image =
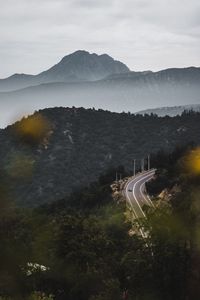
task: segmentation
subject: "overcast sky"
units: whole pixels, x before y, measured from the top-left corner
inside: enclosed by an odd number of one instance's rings
[[[14,73],[28,73],[35,74],[48,68],[56,63],[64,56],[79,49],[83,49],[100,54],[104,52],[125,63],[133,70],[157,70],[170,67],[200,66],[200,0],[194,0],[0,0],[0,78],[6,77]]]

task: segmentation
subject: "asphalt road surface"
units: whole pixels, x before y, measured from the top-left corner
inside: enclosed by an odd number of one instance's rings
[[[147,194],[145,188],[145,183],[150,180],[151,180],[155,173],[155,169],[153,169],[149,171],[145,171],[131,178],[127,183],[125,187],[125,193],[126,199],[131,208],[136,219],[143,218],[145,217],[145,214],[143,210],[143,206],[146,205],[150,206],[154,206],[150,198]]]

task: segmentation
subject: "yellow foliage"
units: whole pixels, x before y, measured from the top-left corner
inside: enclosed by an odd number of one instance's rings
[[[189,152],[189,153],[185,158],[185,166],[188,172],[194,175],[200,175],[200,147],[199,147],[195,149]]]
[[[40,114],[36,114],[34,115],[23,119],[18,123],[16,125],[16,131],[18,136],[25,139],[25,141],[32,142],[40,142],[45,138],[48,136],[51,126],[50,127],[50,122],[44,117]]]

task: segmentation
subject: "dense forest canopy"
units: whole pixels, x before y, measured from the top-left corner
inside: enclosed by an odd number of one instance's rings
[[[171,186],[179,184],[179,192],[174,194],[165,205],[158,205],[155,199],[156,209],[146,209],[147,219],[143,220],[142,226],[146,228],[148,235],[146,240],[136,234],[130,234],[130,230],[136,221],[132,225],[129,219],[125,204],[114,202],[111,196],[110,185],[116,169],[109,171],[89,186],[70,196],[61,200],[32,209],[14,208],[11,203],[5,203],[0,212],[0,238],[2,247],[0,247],[0,299],[7,300],[18,299],[23,300],[121,300],[126,294],[130,300],[196,300],[200,298],[199,281],[200,272],[199,245],[199,187],[200,179],[199,174],[194,173],[187,169],[180,168],[180,161],[187,155],[191,150],[178,150],[169,155],[165,154],[154,157],[155,163],[159,164],[156,177],[149,183],[148,188],[154,187],[159,182],[161,174],[165,174],[166,182],[171,178],[174,182]],[[166,161],[174,161],[173,166],[167,166]]]
[[[0,300],[25,300],[119,300],[128,295],[129,300],[196,300],[200,297],[199,282],[200,275],[199,242],[199,197],[200,151],[198,147],[200,139],[198,128],[200,114],[191,112],[175,118],[160,118],[154,115],[148,116],[135,116],[123,113],[119,114],[94,110],[57,108],[41,111],[1,131],[0,192]],[[117,170],[125,177],[131,168],[131,158],[144,156],[151,151],[155,153],[152,157],[152,165],[157,168],[156,176],[147,186],[148,192],[156,197],[165,188],[171,196],[160,206],[160,200],[154,200],[156,209],[145,208],[147,218],[140,221],[139,225],[146,229],[148,236],[144,239],[132,230],[138,221],[132,219],[124,202],[119,203],[113,200],[110,186]],[[174,152],[169,152],[177,143],[185,144],[191,142],[184,147],[177,148]],[[173,187],[178,187],[177,192],[171,193]],[[76,190],[69,188],[69,182]],[[119,164],[125,167],[117,167]]]
[[[39,111],[33,115],[20,121],[0,132],[0,166],[3,185],[8,198],[14,199],[23,206],[36,206],[43,203],[61,199],[76,189],[87,185],[96,179],[109,168],[123,165],[127,170],[131,171],[133,167],[132,163],[134,158],[140,159],[146,157],[150,153],[156,153],[161,149],[168,151],[172,150],[176,145],[181,145],[193,141],[198,144],[200,140],[199,124],[200,120],[200,113],[188,112],[173,118],[167,117],[161,118],[155,115],[133,115],[129,113],[112,113],[107,111],[81,108],[53,108]]]

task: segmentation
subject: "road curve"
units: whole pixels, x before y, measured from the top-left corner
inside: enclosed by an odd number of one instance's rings
[[[155,172],[155,170],[153,169],[149,171],[144,171],[144,172],[137,175],[129,180],[125,186],[124,191],[127,202],[132,210],[135,218],[137,219],[146,217],[144,212],[142,208],[143,208],[144,205],[152,206],[153,207],[154,205],[150,198],[146,193],[145,188],[145,183],[150,180],[154,176]]]

